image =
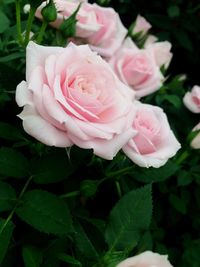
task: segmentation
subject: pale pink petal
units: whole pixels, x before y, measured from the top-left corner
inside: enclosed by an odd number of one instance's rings
[[[135,26],[133,30],[133,34],[139,33],[142,32],[144,34],[146,34],[151,27],[152,27],[150,23],[143,17],[140,15],[138,15],[135,22]]]
[[[70,141],[68,136],[66,132],[59,130],[51,124],[49,123],[40,116],[36,111],[33,106],[27,105],[26,104],[23,111],[18,115],[23,121],[23,125],[24,129],[27,133],[35,138],[41,142],[47,145],[59,147],[68,147],[72,145],[72,142]]]
[[[173,55],[172,54],[170,51],[172,46],[170,42],[166,41],[164,42],[157,42],[144,46],[148,49],[150,49],[152,50],[155,57],[156,64],[160,67],[165,66],[163,67],[168,68],[169,64],[171,61]]]
[[[77,112],[70,106],[66,100],[66,99],[63,95],[60,85],[60,77],[57,75],[55,79],[54,86],[55,99],[61,104],[62,104],[65,109],[72,114],[82,120],[86,120],[85,119],[82,115]]]
[[[64,48],[60,47],[55,47],[51,46],[47,47],[39,45],[38,45],[32,41],[30,41],[26,49],[26,80],[28,81],[30,77],[31,73],[35,67],[39,66],[43,66],[47,57],[50,55],[54,54],[58,54],[62,52],[63,52]]]
[[[27,104],[31,104],[32,102],[32,95],[30,91],[27,87],[27,83],[24,81],[23,81],[17,86],[16,91],[16,101],[19,107],[21,107]]]
[[[115,135],[111,140],[107,140],[100,138],[94,138],[87,142],[83,142],[83,141],[78,139],[73,136],[69,135],[70,138],[74,143],[75,144],[82,148],[93,149],[94,154],[108,160],[112,160],[119,150],[126,144],[129,139],[133,137],[136,133],[133,129],[130,128],[123,133],[119,135]]]
[[[190,145],[191,145],[192,148],[196,149],[200,149],[200,131],[193,139]],[[200,130],[200,123],[198,123],[193,129],[192,131]]]
[[[154,267],[152,266],[161,267],[173,267],[170,263],[167,255],[160,255],[160,254],[149,251],[146,251],[142,253],[132,257],[126,259],[118,264],[116,267]]]
[[[200,104],[199,106],[195,104],[192,98],[192,94],[191,92],[187,92],[184,97],[183,100],[183,102],[185,105],[191,112],[196,113],[200,113]],[[199,98],[200,100],[200,97]]]

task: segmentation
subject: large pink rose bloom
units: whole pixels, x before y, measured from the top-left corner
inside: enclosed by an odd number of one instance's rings
[[[67,48],[39,46],[31,41],[27,47],[26,72],[26,81],[22,81],[17,87],[16,96],[16,101],[20,107],[25,106],[22,112],[19,116],[23,121],[23,126],[26,132],[45,144],[52,146],[63,147],[67,147],[75,144],[82,148],[89,148],[93,149],[95,154],[107,159],[112,159],[122,146],[134,135],[134,131],[130,126],[133,115],[132,108],[132,103],[133,95],[132,91],[119,81],[108,64],[102,58],[91,51],[87,45],[77,46],[73,44],[69,44]]]
[[[86,2],[82,4],[76,17],[77,21],[76,26],[76,37],[81,38],[77,41],[81,41],[91,45],[92,49],[96,51],[101,55],[105,57],[110,57],[121,45],[127,33],[127,29],[123,25],[118,14],[114,10],[113,8],[107,8],[99,6],[96,4],[90,4]],[[66,19],[70,17],[77,8],[79,3],[77,1],[61,0],[54,0],[55,4],[57,8],[58,12],[57,20],[50,24],[57,29],[63,21],[63,18]],[[38,9],[36,13],[36,17],[42,18],[41,13],[41,9],[46,5],[45,1]]]
[[[165,164],[167,160],[176,154],[180,147],[179,143],[171,130],[166,116],[162,109],[158,107],[134,101],[135,113],[135,117],[132,124],[133,129],[137,131],[137,134],[132,138],[129,141],[123,148],[124,153],[134,162],[138,165],[142,167],[155,167],[157,168]]]
[[[123,45],[113,57],[109,61],[109,63],[112,67],[122,82],[123,82],[133,89],[138,99],[142,97],[150,94],[154,92],[160,88],[162,84],[164,78],[161,72],[159,67],[156,62],[154,53],[152,49],[140,49],[132,42],[130,38],[127,38],[123,44]]]
[[[191,92],[187,92],[184,97],[183,100],[183,101],[185,105],[191,112],[196,113],[200,113],[200,86],[195,85],[192,89]]]
[[[117,265],[116,267],[173,267],[168,260],[168,256],[164,255],[161,255],[157,253],[154,253],[150,251],[146,251],[136,256],[128,258]]]

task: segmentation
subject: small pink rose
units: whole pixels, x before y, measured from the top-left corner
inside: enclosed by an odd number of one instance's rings
[[[98,22],[101,26],[100,30],[96,32],[96,33],[92,35],[86,40],[90,45],[93,50],[98,52],[101,56],[108,58],[110,58],[120,47],[127,33],[127,30],[123,25],[118,14],[118,13],[115,12],[113,8],[109,8],[101,7],[96,4],[93,4],[92,9],[95,13],[97,18],[98,18]]]
[[[136,256],[128,258],[117,265],[116,267],[173,267],[168,260],[168,256],[164,255],[161,255],[157,253],[154,253],[150,251],[146,251]]]
[[[22,112],[19,116],[23,121],[23,126],[26,132],[45,144],[52,146],[63,147],[68,147],[74,144],[82,148],[93,149],[95,154],[106,159],[112,159],[116,154],[135,133],[131,126],[133,116],[132,103],[134,96],[131,90],[124,85],[116,76],[108,64],[99,56],[92,52],[87,45],[77,46],[70,43],[66,48],[56,47],[46,47],[30,42],[27,48],[26,71],[26,81],[22,81],[17,87],[16,94],[16,101],[20,107],[25,106]]]
[[[172,57],[171,48],[172,46],[170,42],[166,41],[162,42],[158,42],[148,43],[150,42],[145,43],[145,48],[152,51],[154,54],[155,60],[157,65],[160,67],[164,66],[165,69],[167,69],[171,61]]]
[[[199,134],[198,132],[196,136],[195,136],[191,142],[191,144],[190,144],[192,148],[196,149],[200,149],[200,131]],[[193,129],[192,131],[195,131],[200,130],[200,123],[198,123]]]
[[[138,133],[132,138],[129,141],[123,148],[124,153],[134,162],[138,165],[142,167],[155,167],[157,168],[165,164],[167,160],[176,154],[180,147],[179,143],[171,130],[166,116],[162,109],[158,107],[141,103],[136,101],[134,102],[135,114],[136,114],[132,124],[133,129]]]
[[[133,32],[132,32],[133,34],[142,33],[142,35],[146,34],[152,26],[151,25],[145,18],[140,15],[138,15],[136,19],[134,29],[133,27]]]
[[[90,4],[86,2],[81,4],[81,6],[77,15],[76,32],[76,38],[78,38],[78,42],[82,41],[81,42],[89,44],[93,50],[98,52],[101,55],[105,57],[110,57],[121,45],[127,33],[127,29],[123,25],[118,14],[114,10],[113,8],[108,8],[102,7],[96,4]],[[75,2],[67,0],[54,0],[55,4],[57,8],[58,12],[57,20],[50,25],[58,29],[63,21],[63,18],[67,19],[71,16],[73,12],[77,9],[79,3],[76,0]],[[45,3],[45,1],[38,9],[36,13],[36,17],[42,18],[41,14],[41,10]]]
[[[191,112],[196,113],[200,113],[200,86],[195,85],[192,89],[191,92],[187,92],[184,97],[183,100],[183,101],[185,105]]]
[[[130,38],[127,38],[123,44],[123,45],[113,57],[109,61],[109,63],[112,67],[122,82],[128,85],[134,90],[138,99],[142,97],[150,94],[154,92],[160,88],[162,84],[164,78],[157,64],[156,64],[154,52],[150,49],[141,49],[137,48],[135,44],[131,40]]]

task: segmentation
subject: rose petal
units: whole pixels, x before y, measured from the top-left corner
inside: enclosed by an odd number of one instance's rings
[[[65,48],[57,47],[47,47],[39,45],[38,45],[32,41],[30,41],[27,46],[26,51],[26,80],[28,81],[30,77],[31,73],[34,69],[35,67],[44,65],[45,61],[45,60],[49,55],[56,54],[63,52],[63,49]]]
[[[108,160],[112,160],[119,150],[126,144],[129,139],[133,137],[136,133],[137,132],[132,129],[131,128],[127,130],[122,134],[118,135],[115,135],[112,139],[107,141],[103,139],[97,139],[97,138],[87,142],[83,142],[73,136],[69,135],[71,140],[77,145],[82,148],[86,148],[88,149],[92,148],[94,152],[94,154]]]
[[[35,138],[41,142],[47,145],[59,147],[68,147],[72,145],[72,143],[69,139],[67,133],[59,130],[53,126],[41,117],[36,111],[33,106],[27,105],[26,104],[23,111],[17,116],[20,117],[23,121],[23,125],[24,129],[27,133]]]
[[[21,107],[27,104],[32,104],[32,95],[30,91],[29,91],[27,87],[27,83],[24,81],[23,81],[17,86],[16,91],[16,101],[19,107]]]

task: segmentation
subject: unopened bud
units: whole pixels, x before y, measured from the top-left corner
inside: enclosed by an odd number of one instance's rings
[[[30,8],[31,8],[30,4],[26,4],[26,6],[25,4],[23,8],[24,14],[28,14],[30,12]]]
[[[91,197],[96,194],[99,183],[98,181],[94,180],[85,180],[81,182],[80,189],[82,195],[86,197]]]
[[[48,4],[42,9],[41,13],[43,17],[43,19],[47,22],[52,22],[56,20],[57,16],[57,12],[55,4],[52,0],[50,0]]]

